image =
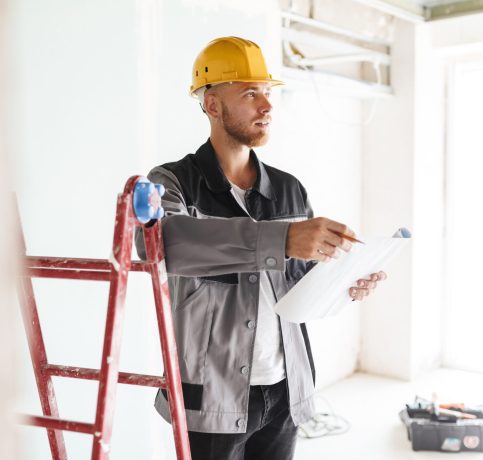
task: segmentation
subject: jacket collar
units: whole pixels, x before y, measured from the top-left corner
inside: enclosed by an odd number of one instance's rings
[[[219,193],[228,191],[232,188],[230,183],[224,174],[218,160],[210,139],[196,151],[196,158],[209,189],[215,193]],[[260,161],[254,151],[250,149],[250,157],[254,162],[257,172],[257,178],[252,190],[255,190],[267,199],[277,200],[270,180],[264,164]]]

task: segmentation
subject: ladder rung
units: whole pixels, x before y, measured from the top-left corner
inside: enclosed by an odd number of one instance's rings
[[[30,268],[49,268],[66,269],[89,270],[100,270],[109,271],[111,267],[111,263],[105,259],[92,259],[74,258],[52,257],[47,257],[25,256],[26,265]]]
[[[43,367],[43,372],[51,376],[56,376],[92,380],[99,380],[100,371],[96,369],[48,364]],[[150,375],[121,372],[119,372],[118,383],[152,387],[159,387],[166,388],[166,384],[165,377],[161,376],[156,376]]]
[[[142,261],[132,261],[130,271],[149,272],[150,268],[150,265],[152,265],[152,261],[151,263]]]
[[[85,422],[71,421],[49,416],[43,416],[21,415],[20,418],[20,423],[32,426],[44,427],[48,429],[62,430],[90,434],[94,434],[94,424]]]
[[[112,265],[110,261],[105,259],[92,259],[74,258],[52,257],[47,257],[25,256],[26,266],[29,268],[41,268],[58,269],[85,270],[95,270],[110,271]],[[148,263],[141,261],[132,261],[130,271],[149,271]]]
[[[110,281],[110,271],[83,270],[65,269],[61,269],[53,268],[55,269],[43,268],[31,268],[26,270],[27,276],[42,278],[51,278],[74,279],[82,280],[101,281]]]

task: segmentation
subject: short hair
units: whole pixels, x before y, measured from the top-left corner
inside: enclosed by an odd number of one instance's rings
[[[204,113],[206,113],[204,105],[204,97],[205,93],[209,86],[210,85],[205,85],[207,86],[203,86],[195,91],[194,93],[199,102],[200,105]]]

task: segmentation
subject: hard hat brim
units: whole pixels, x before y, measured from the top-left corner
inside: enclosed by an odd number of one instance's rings
[[[272,79],[249,79],[246,78],[242,79],[230,79],[229,81],[225,80],[210,82],[209,85],[212,86],[223,83],[236,82],[243,82],[247,83],[251,82],[256,83],[268,83],[272,86],[278,86],[287,84],[284,81]],[[208,85],[199,85],[201,86],[195,87],[191,86],[189,93],[191,97],[196,98],[195,92],[202,87]]]

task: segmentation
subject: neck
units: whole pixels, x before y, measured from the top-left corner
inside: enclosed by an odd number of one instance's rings
[[[250,160],[250,147],[240,144],[224,132],[222,133],[212,131],[210,138],[212,144],[220,165],[227,179],[244,189],[248,189],[252,187],[256,180],[257,173],[255,167]]]

